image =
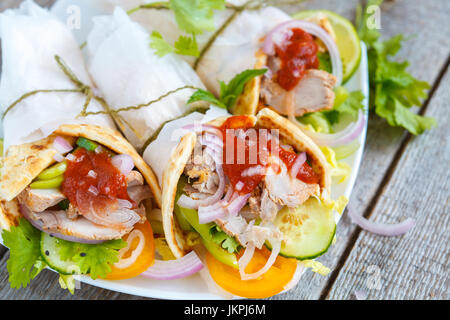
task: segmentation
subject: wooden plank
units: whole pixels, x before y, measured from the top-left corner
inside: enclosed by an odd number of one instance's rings
[[[398,55],[402,61],[406,59],[411,62],[410,72],[420,79],[428,81],[432,84],[445,64],[450,46],[450,41],[440,29],[446,25],[447,18],[445,8],[449,8],[450,2],[443,0],[429,1],[410,0],[406,1],[398,1],[382,8],[382,33],[385,38],[401,33],[413,37],[404,43],[403,47]],[[390,127],[385,121],[371,114],[369,123],[365,150],[363,160],[354,190],[349,202],[362,213],[371,207],[372,200],[376,197],[380,185],[390,174],[389,169],[406,136],[402,129]],[[337,272],[340,266],[344,263],[353,244],[356,228],[345,216],[339,224],[337,230],[337,243],[322,257],[318,260]],[[325,278],[308,271],[294,290],[274,297],[274,299],[319,299],[323,291],[328,290],[327,285],[336,275],[332,273]],[[306,8],[333,8],[328,6],[327,1],[312,1],[305,4]],[[350,18],[349,14],[344,12],[344,15]],[[349,264],[353,257],[348,257]],[[351,7],[344,10],[353,10]],[[348,1],[338,1],[343,3]],[[433,61],[428,63],[429,59]]]
[[[348,299],[356,288],[366,291],[371,299],[448,299],[450,271],[449,267],[450,217],[449,197],[450,193],[450,173],[448,165],[450,161],[450,148],[449,131],[447,125],[450,120],[448,109],[448,94],[450,87],[450,72],[447,72],[427,109],[426,115],[433,116],[440,121],[439,127],[411,140],[398,162],[398,168],[394,173],[389,183],[384,189],[371,215],[371,220],[382,223],[396,223],[407,217],[416,218],[416,227],[406,235],[399,237],[381,237],[363,231],[356,242],[352,251],[327,298],[332,299]],[[375,284],[378,277],[380,284],[379,288]]]

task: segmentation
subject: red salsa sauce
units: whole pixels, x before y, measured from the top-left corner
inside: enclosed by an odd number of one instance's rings
[[[72,161],[67,160],[67,168],[64,174],[64,180],[62,184],[61,190],[68,200],[81,211],[90,209],[91,204],[95,205],[94,209],[99,210],[104,209],[117,204],[117,199],[122,199],[127,200],[133,203],[128,194],[126,177],[112,164],[110,155],[105,151],[98,153],[81,148],[79,148],[72,153],[76,158]],[[99,192],[96,194],[88,189],[92,186]],[[88,174],[91,170],[95,173]]]
[[[275,152],[281,160],[285,163],[288,170],[291,169],[298,155],[293,151],[285,149],[278,144],[275,146],[270,145],[272,140],[260,143],[261,134],[261,130],[255,130],[254,134],[248,134],[248,129],[254,129],[253,121],[250,117],[244,116],[232,116],[226,120],[220,128],[222,133],[224,149],[222,166],[224,173],[228,178],[235,191],[241,194],[251,193],[258,185],[264,177],[263,172],[245,176],[242,175],[245,170],[259,166],[262,168],[266,168],[270,165],[268,159],[271,156],[270,151]],[[307,183],[318,183],[320,179],[318,175],[309,164],[305,161],[299,170],[297,178]],[[241,129],[234,131],[235,135],[231,135],[229,131],[227,140],[227,129]],[[238,157],[238,151],[245,151],[244,156]],[[236,187],[238,183],[244,184],[239,191]],[[232,137],[232,144],[228,140]],[[233,153],[231,158],[230,153]]]
[[[317,69],[319,66],[319,61],[317,56],[318,50],[318,46],[310,34],[299,28],[295,28],[290,30],[292,33],[286,41],[286,45],[281,47],[275,45],[275,51],[281,62],[281,66],[277,73],[277,81],[280,86],[287,91],[292,90],[302,78],[306,70],[311,69]]]

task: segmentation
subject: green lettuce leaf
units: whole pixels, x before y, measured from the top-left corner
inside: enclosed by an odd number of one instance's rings
[[[336,97],[333,109],[324,111],[309,113],[297,119],[307,125],[311,125],[315,131],[326,133],[333,133],[333,125],[337,124],[345,115],[348,120],[356,121],[358,117],[358,111],[364,109],[363,101],[365,97],[361,91],[348,92],[344,87],[338,87],[335,89]]]
[[[20,218],[18,226],[12,226],[10,230],[11,231],[3,230],[2,235],[4,243],[10,250],[10,255],[7,264],[7,269],[9,273],[9,279],[12,288],[15,288],[19,289],[22,285],[25,288],[33,278],[35,278],[46,265],[41,258],[40,251],[40,236],[41,232],[33,227],[26,219]]]
[[[175,53],[181,55],[193,56],[197,57],[199,54],[198,45],[196,39],[194,35],[192,37],[186,36],[180,36],[173,46],[164,40],[161,34],[154,30],[150,36],[150,47],[155,50],[156,55],[162,57],[170,53]]]

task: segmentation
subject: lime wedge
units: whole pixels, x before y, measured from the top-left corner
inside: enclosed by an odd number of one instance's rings
[[[354,73],[357,69],[359,65],[361,57],[361,51],[360,40],[356,31],[352,23],[345,18],[333,12],[326,10],[307,10],[305,11],[301,11],[292,15],[293,18],[298,19],[307,19],[320,14],[326,15],[333,28],[336,35],[336,40],[343,64],[343,83],[345,83]]]

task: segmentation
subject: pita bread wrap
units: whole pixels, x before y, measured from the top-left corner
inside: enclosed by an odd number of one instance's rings
[[[198,131],[197,133],[191,132],[186,133],[172,152],[164,171],[162,175],[162,213],[164,230],[168,244],[176,257],[180,257],[187,253],[191,249],[186,242],[186,233],[182,231],[174,214],[175,200],[179,195],[179,182],[182,175],[186,175],[187,167],[192,160],[194,150],[199,139],[205,138],[199,138]],[[246,118],[253,123],[256,129],[262,129],[273,130],[270,132],[278,132],[280,144],[291,146],[296,153],[306,153],[310,167],[314,170],[317,177],[317,185],[308,188],[308,195],[322,197],[327,197],[330,192],[331,179],[327,162],[319,147],[297,127],[286,119],[267,108],[263,108],[256,116],[247,116]],[[207,123],[205,127],[219,127],[230,117],[220,117]],[[220,219],[215,222],[220,224]],[[188,181],[193,177],[189,176]]]

